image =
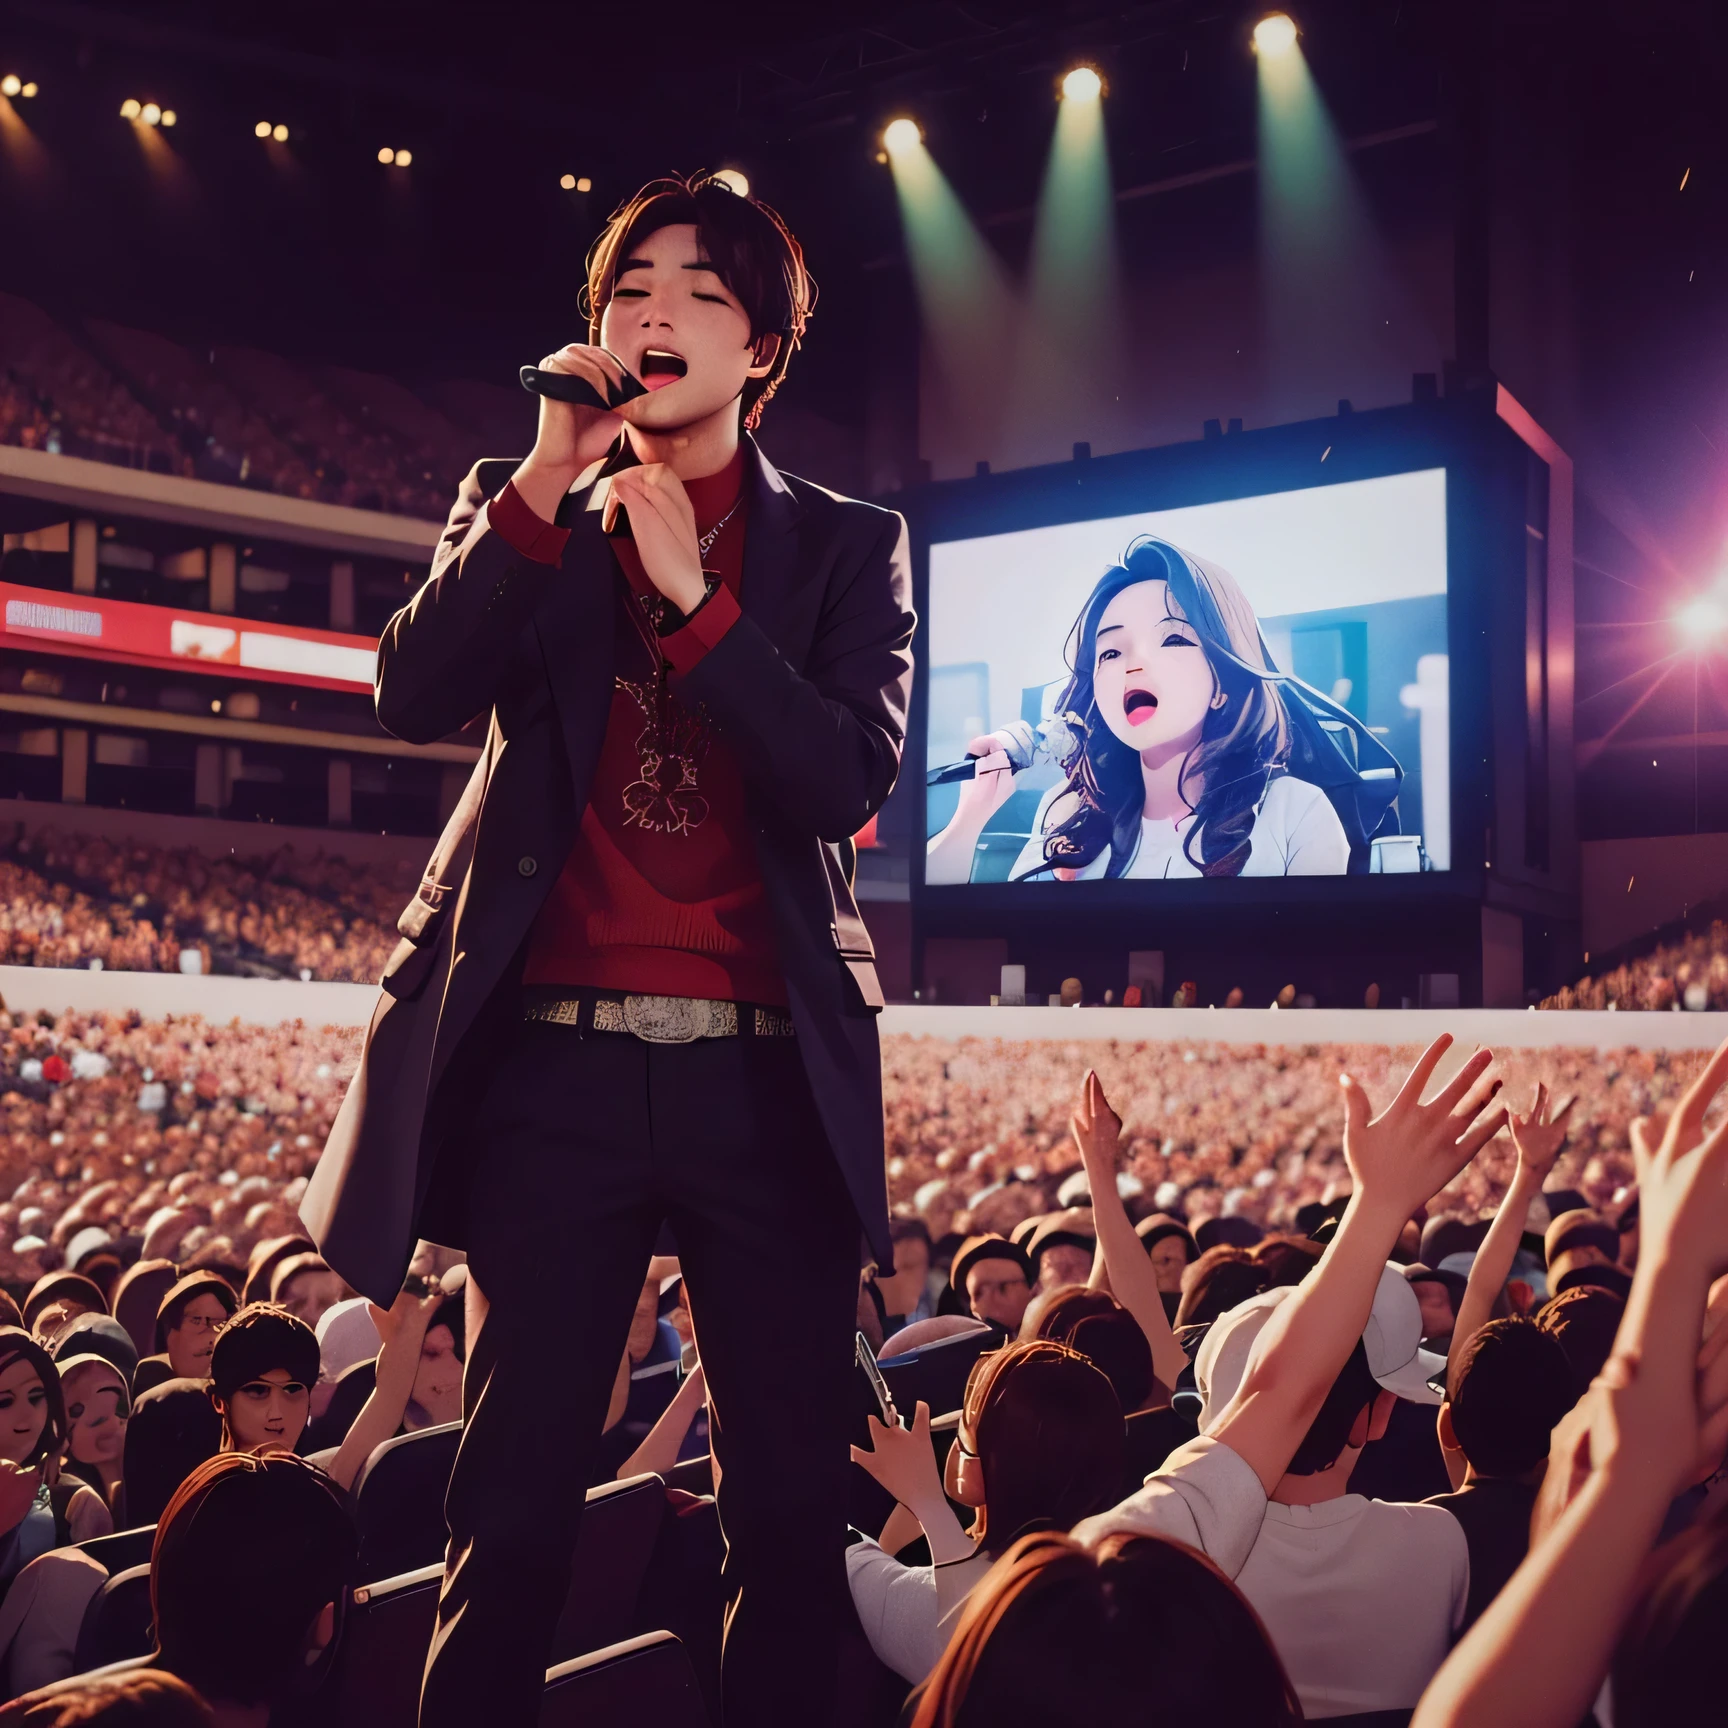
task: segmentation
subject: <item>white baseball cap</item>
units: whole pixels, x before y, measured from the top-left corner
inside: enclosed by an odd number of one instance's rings
[[[1420,1301],[1397,1265],[1389,1262],[1381,1274],[1370,1317],[1361,1339],[1371,1375],[1381,1387],[1417,1404],[1438,1405],[1444,1400],[1428,1381],[1445,1373],[1447,1358],[1420,1348],[1422,1328]],[[1227,1405],[1240,1386],[1255,1339],[1276,1308],[1293,1294],[1296,1286],[1281,1286],[1262,1292],[1218,1318],[1209,1329],[1195,1361],[1196,1382],[1202,1396],[1202,1428]]]

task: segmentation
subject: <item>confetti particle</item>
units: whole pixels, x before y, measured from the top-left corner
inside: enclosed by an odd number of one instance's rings
[[[1684,172],[1678,188],[1679,191],[1684,191],[1689,179],[1690,173],[1690,166]]]
[[[1323,463],[1328,458],[1332,447],[1329,444],[1324,451],[1320,459]]]

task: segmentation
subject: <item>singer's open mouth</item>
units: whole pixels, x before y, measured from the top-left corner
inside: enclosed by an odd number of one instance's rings
[[[1142,689],[1131,689],[1125,693],[1123,706],[1126,719],[1130,725],[1138,725],[1150,720],[1155,714],[1158,704],[1156,695]]]
[[[644,352],[640,365],[639,375],[644,385],[651,391],[669,384],[686,375],[688,369],[686,361],[680,356],[667,350],[651,349]]]

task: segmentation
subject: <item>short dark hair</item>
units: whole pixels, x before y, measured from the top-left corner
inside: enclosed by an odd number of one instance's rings
[[[932,1239],[927,1225],[923,1219],[915,1217],[908,1218],[893,1218],[890,1222],[890,1240],[896,1244],[904,1240],[914,1239],[922,1241],[928,1250],[932,1245]]]
[[[1105,1374],[1082,1354],[1064,1344],[1039,1340],[1013,1343],[978,1360],[967,1381],[962,1416],[974,1438],[984,1474],[986,1505],[979,1518],[982,1547],[990,1555],[999,1555],[1030,1528],[1052,1526],[1064,1530],[1113,1503],[1120,1495],[1124,1471],[1125,1431],[1121,1406]]]
[[[357,1546],[354,1528],[336,1487],[320,1472],[292,1454],[222,1453],[194,1467],[171,1499],[158,1526],[151,1561],[151,1603],[161,1665],[210,1698],[252,1707],[272,1700],[295,1671],[304,1639],[321,1607],[333,1602],[340,1608],[356,1568]]]
[[[749,318],[752,341],[772,333],[780,338],[779,351],[767,376],[744,383],[743,426],[754,429],[783,377],[814,307],[817,287],[806,269],[801,248],[780,215],[760,199],[739,196],[724,182],[709,175],[667,177],[650,182],[616,210],[589,251],[582,301],[590,323],[590,342],[599,344],[601,319],[614,291],[618,271],[633,245],[664,227],[689,224],[697,227],[700,250]]]
[[[1451,1422],[1456,1439],[1470,1464],[1479,1476],[1509,1478],[1524,1475],[1548,1456],[1551,1430],[1574,1403],[1571,1366],[1557,1338],[1528,1319],[1508,1318],[1489,1322],[1466,1344],[1456,1365],[1450,1397]]]
[[[160,1354],[166,1350],[168,1332],[180,1329],[184,1310],[192,1301],[204,1295],[214,1295],[223,1305],[231,1319],[239,1307],[239,1298],[227,1279],[212,1271],[197,1271],[179,1279],[164,1295],[157,1311],[154,1343],[155,1353]]]
[[[1066,1344],[1090,1360],[1109,1380],[1124,1414],[1139,1410],[1151,1394],[1154,1382],[1154,1366],[1150,1346],[1137,1321],[1109,1294],[1072,1285],[1051,1295],[1037,1320],[1037,1337]]]
[[[446,1298],[434,1312],[427,1326],[427,1334],[441,1324],[451,1332],[453,1341],[453,1352],[459,1361],[466,1362],[465,1313],[465,1301],[461,1292]]]
[[[285,1309],[270,1303],[251,1303],[237,1312],[217,1333],[210,1360],[211,1393],[226,1404],[240,1388],[275,1370],[285,1370],[309,1387],[318,1379],[322,1359],[315,1331]]]
[[[1174,1326],[1207,1324],[1260,1292],[1264,1285],[1264,1271],[1242,1248],[1221,1243],[1205,1250],[1184,1272],[1183,1291]]]
[[[1092,1551],[1063,1533],[1030,1534],[1015,1543],[969,1596],[945,1652],[918,1695],[911,1728],[989,1728],[1000,1722],[1037,1722],[1044,1728],[1092,1728],[1095,1723],[1138,1719],[1146,1714],[1149,1676],[1153,1676],[1160,1720],[1213,1723],[1218,1728],[1292,1728],[1303,1720],[1295,1695],[1264,1626],[1239,1590],[1211,1560],[1186,1545],[1160,1537],[1109,1537]]]
[[[1289,1475],[1314,1475],[1335,1465],[1349,1444],[1351,1431],[1363,1410],[1373,1403],[1381,1389],[1371,1374],[1363,1344],[1358,1340],[1288,1466]]]
[[[1536,1324],[1557,1339],[1572,1369],[1573,1402],[1582,1397],[1610,1356],[1626,1303],[1619,1295],[1598,1286],[1582,1284],[1555,1295],[1537,1313]]]

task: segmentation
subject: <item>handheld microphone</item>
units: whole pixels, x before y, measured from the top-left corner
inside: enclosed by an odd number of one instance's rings
[[[1072,714],[1057,714],[1040,722],[1036,728],[1024,721],[1014,721],[988,735],[997,750],[990,756],[969,755],[961,761],[930,770],[927,775],[927,787],[974,779],[980,771],[990,772],[1005,767],[1014,774],[1026,770],[1040,757],[1060,762],[1072,756],[1085,734],[1085,724]],[[991,769],[982,769],[984,762],[991,762]]]
[[[531,393],[566,403],[609,411],[628,401],[647,394],[647,388],[619,362],[623,375],[622,387],[613,388],[609,383],[607,396],[603,398],[595,387],[585,379],[573,374],[548,371],[535,366],[523,366],[518,373],[522,387]]]

